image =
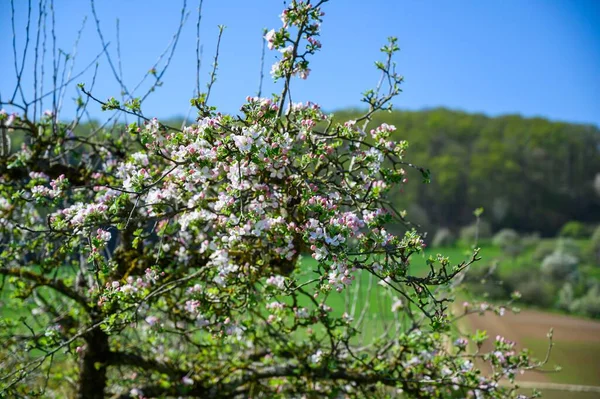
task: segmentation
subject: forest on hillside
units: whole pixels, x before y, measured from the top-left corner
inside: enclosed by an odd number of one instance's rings
[[[591,226],[600,220],[600,129],[594,126],[551,121],[541,118],[526,118],[516,115],[493,117],[439,108],[422,111],[397,111],[375,114],[373,126],[383,123],[395,125],[394,140],[408,140],[407,161],[431,170],[431,184],[409,184],[394,198],[399,208],[408,210],[409,219],[414,220],[431,233],[442,227],[456,231],[474,221],[473,210],[484,207],[483,219],[496,231],[502,228],[511,228],[523,233],[539,233],[544,236],[554,236],[568,221],[579,221]],[[335,111],[336,120],[348,120],[359,114],[358,110]],[[421,179],[419,172],[414,170],[412,179]]]

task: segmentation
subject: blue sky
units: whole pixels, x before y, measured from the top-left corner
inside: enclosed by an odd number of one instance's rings
[[[405,76],[404,91],[394,102],[396,108],[413,110],[441,106],[492,115],[511,113],[600,125],[600,2],[593,0],[458,0],[454,1],[408,0],[332,0],[323,7],[326,13],[322,29],[323,50],[312,59],[312,74],[307,81],[295,80],[292,89],[294,101],[313,100],[327,110],[360,106],[360,93],[376,84],[378,77],[372,62],[380,57],[379,49],[388,36],[398,36],[401,51],[397,57],[398,71]],[[202,86],[206,84],[214,54],[219,24],[227,25],[222,40],[218,77],[211,99],[222,112],[236,112],[246,96],[256,94],[259,80],[262,28],[280,27],[279,15],[284,6],[282,0],[204,0],[201,30],[203,53],[201,72]],[[134,86],[161,54],[177,27],[183,1],[145,0],[96,0],[97,10],[111,53],[116,56],[115,19],[120,18],[122,64],[125,83]],[[148,99],[143,108],[145,115],[163,117],[187,114],[196,79],[195,43],[198,0],[188,0],[187,5],[190,14],[171,65],[164,77],[164,84]],[[75,72],[92,61],[101,48],[88,0],[55,0],[57,46],[70,53],[83,17],[89,16],[81,39]],[[10,4],[8,0],[0,3],[0,74],[0,92],[4,100],[11,93],[15,83],[11,41]],[[94,93],[98,98],[119,97],[119,87],[112,77],[106,58],[102,57]],[[18,49],[23,47],[27,5],[26,0],[15,0]],[[281,84],[272,84],[267,72],[275,54],[267,54],[263,94],[281,92]],[[74,115],[75,88],[67,93],[62,117]],[[89,109],[93,117],[103,117],[98,105],[92,104]],[[75,80],[91,85],[92,71]],[[31,78],[25,81],[26,95],[31,93]]]

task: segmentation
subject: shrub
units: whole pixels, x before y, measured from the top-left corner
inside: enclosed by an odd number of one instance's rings
[[[447,247],[454,246],[456,241],[456,236],[447,228],[439,228],[436,232],[431,244],[433,248],[443,247]]]
[[[526,304],[544,308],[551,306],[555,302],[553,288],[551,283],[540,278],[539,272],[536,268],[528,267],[522,269],[518,269],[506,276],[504,281],[505,289],[508,294],[515,291],[519,291],[522,296],[520,301]]]
[[[559,236],[567,238],[572,238],[576,239],[589,237],[588,229],[585,224],[578,221],[570,221],[565,224],[561,229],[559,233]]]
[[[467,271],[464,281],[468,284],[469,292],[479,297],[494,300],[500,300],[509,299],[511,293],[510,289],[500,277],[496,265],[487,266],[479,265],[475,265]]]
[[[537,244],[533,254],[533,258],[535,261],[542,262],[547,256],[551,254],[556,250],[557,244],[558,243],[554,240],[550,241],[541,241]]]
[[[557,307],[560,309],[568,311],[572,311],[572,308],[575,294],[574,293],[573,287],[571,283],[567,282],[562,287],[558,294]]]
[[[563,281],[568,278],[573,278],[576,274],[579,261],[577,257],[561,249],[558,249],[546,257],[543,261],[541,267],[541,271],[552,280],[557,281]]]
[[[571,255],[577,258],[581,258],[581,248],[579,244],[575,240],[571,238],[559,238],[556,242],[556,247],[558,251],[566,253]]]
[[[558,251],[566,253],[574,256],[579,259],[581,255],[581,250],[579,245],[571,238],[558,238],[560,239],[545,241],[540,241],[537,245],[533,255],[533,259],[537,261],[541,262],[549,255],[553,253],[558,250]]]
[[[600,318],[600,284],[595,284],[584,296],[573,301],[571,308],[570,308],[573,312],[584,315],[589,317]]]
[[[494,235],[492,240],[492,244],[502,249],[502,251],[509,255],[514,256],[518,255],[523,249],[519,236],[517,232],[511,229],[503,229]]]
[[[533,233],[525,235],[521,238],[521,243],[523,247],[523,249],[528,250],[536,247],[540,244],[541,240],[540,234],[538,233]],[[543,256],[539,259],[542,260],[544,256]]]
[[[534,279],[522,281],[516,285],[516,290],[521,293],[521,300],[523,303],[543,308],[549,307],[554,301],[553,289],[552,285],[539,279],[533,278]]]
[[[489,223],[483,220],[480,220],[479,223],[474,223],[468,226],[463,227],[460,231],[460,238],[463,243],[467,245],[472,245],[475,243],[476,237],[478,241],[488,239],[491,237],[491,227]]]

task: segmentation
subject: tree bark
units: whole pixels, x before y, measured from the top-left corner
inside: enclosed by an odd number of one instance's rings
[[[103,399],[107,381],[107,360],[110,352],[108,335],[98,328],[91,331],[85,336],[86,346],[83,350],[80,361],[79,378],[79,384],[76,399]]]

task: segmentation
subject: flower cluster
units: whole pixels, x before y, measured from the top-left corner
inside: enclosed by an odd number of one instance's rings
[[[43,185],[34,185],[31,189],[32,198],[39,200],[45,197],[52,199],[59,198],[62,194],[67,187],[68,189],[69,183],[68,181],[62,173],[58,178],[53,180],[49,182],[50,187]],[[46,175],[42,173],[36,173],[34,172],[30,174],[32,181],[43,181],[47,179]]]
[[[307,56],[313,54],[320,49],[322,45],[318,39],[320,32],[320,25],[324,15],[319,6],[313,6],[310,1],[293,1],[290,6],[282,13],[281,18],[283,26],[278,30],[273,29],[267,32],[264,37],[270,50],[276,50],[280,52],[280,60],[273,64],[271,70],[271,74],[275,80],[285,77],[294,76],[298,76],[302,79],[307,79],[311,71],[308,67],[309,63]],[[291,27],[297,30],[297,39],[292,38],[290,32]],[[300,50],[300,38],[303,38],[306,42],[304,50]]]

